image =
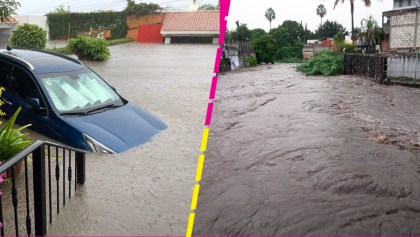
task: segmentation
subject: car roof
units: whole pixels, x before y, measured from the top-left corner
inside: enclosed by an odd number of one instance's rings
[[[11,50],[0,50],[0,58],[4,57],[16,62],[20,62],[21,64],[25,65],[32,70],[38,73],[49,73],[71,71],[78,70],[86,68],[81,62],[76,59],[67,56],[46,51],[28,50],[13,49]]]

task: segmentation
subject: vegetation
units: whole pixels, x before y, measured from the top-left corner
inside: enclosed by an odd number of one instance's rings
[[[361,22],[361,26],[360,30],[357,31],[357,33],[356,37],[363,40],[367,46],[367,53],[371,53],[375,52],[375,45],[380,42],[384,35],[383,28],[379,27],[377,22],[371,15],[367,18],[362,20]]]
[[[28,135],[21,132],[24,129],[32,125],[29,124],[16,129],[12,128],[20,111],[21,107],[18,108],[18,109],[10,119],[0,130],[0,156],[3,163],[7,162],[8,160],[31,144],[32,144],[32,141],[28,139]]]
[[[124,11],[122,12],[126,15],[135,15],[138,17],[151,14],[160,12],[162,9],[158,4],[150,3],[140,3],[136,4],[134,0],[127,0],[127,5]]]
[[[352,37],[353,41],[355,39],[354,30],[354,0],[349,0],[350,4],[351,14],[352,30]],[[367,8],[368,7],[371,5],[371,0],[362,0]],[[340,2],[343,3],[346,1],[344,0],[335,0],[334,6],[334,10],[336,7]]]
[[[215,5],[209,4],[205,4],[201,5],[198,9],[199,10],[219,10],[220,6],[219,8],[219,4]]]
[[[315,32],[315,37],[319,39],[322,38],[331,38],[340,33],[344,35],[347,34],[346,29],[339,23],[335,21],[332,21],[326,20],[323,25],[319,26],[317,30]]]
[[[106,43],[105,40],[97,38],[89,38],[81,36],[76,37],[78,38],[72,39],[70,40],[68,46],[70,48],[71,52],[77,55],[79,59],[85,59],[89,60],[102,61],[107,59],[110,57],[110,53]]]
[[[13,15],[17,15],[17,8],[21,6],[19,1],[13,0],[1,0],[0,3],[0,22],[8,22],[10,17],[11,18]]]
[[[46,33],[42,28],[38,26],[33,24],[28,24],[26,23],[22,25],[19,25],[16,29],[12,34],[10,39],[10,43],[13,48],[30,49],[44,49],[46,45]]]
[[[245,57],[245,66],[248,67],[255,67],[258,63],[256,56],[247,56],[249,57]]]
[[[318,53],[313,57],[306,62],[301,64],[297,68],[297,70],[302,72],[306,75],[316,75],[331,76],[341,74],[343,73],[343,56],[341,52],[323,51]]]
[[[63,47],[58,47],[58,48],[56,47],[47,49],[45,50],[49,51],[65,55],[69,55],[73,53],[72,52],[71,49],[67,46]]]
[[[316,10],[316,13],[319,17],[320,15],[321,21],[321,28],[322,26],[322,20],[325,15],[326,15],[327,11],[324,5],[322,4],[318,5],[318,6]]]
[[[268,63],[274,63],[275,59],[275,55],[277,48],[276,42],[275,38],[271,35],[265,35],[260,38],[254,41],[253,40],[254,49],[256,54],[257,62],[259,63],[263,62]]]
[[[65,5],[58,5],[60,6],[56,7],[54,11],[53,11],[49,13],[55,14],[53,13],[59,14],[63,14],[70,13],[70,10],[66,10],[64,6]]]
[[[275,19],[276,15],[275,16],[275,12],[270,6],[270,9],[269,7],[265,13],[265,16],[268,21],[269,21],[270,25],[270,32],[271,30],[271,24],[274,19]]]
[[[227,31],[226,35],[226,39],[228,40],[239,41],[248,41],[251,39],[252,35],[251,36],[251,31],[248,29],[247,24],[240,23],[239,21],[235,21],[236,25],[236,30],[232,31]]]
[[[121,39],[107,40],[106,43],[109,47],[110,46],[121,44],[128,43],[133,41],[133,39],[129,38],[119,38]]]

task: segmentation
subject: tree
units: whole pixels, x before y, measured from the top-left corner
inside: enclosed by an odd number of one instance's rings
[[[252,35],[251,36],[251,31],[248,29],[247,24],[240,23],[239,21],[235,21],[237,27],[235,31],[230,31],[228,35],[228,40],[241,41],[248,41],[251,39]]]
[[[271,29],[271,23],[275,18],[276,16],[274,11],[270,6],[270,9],[269,7],[265,13],[265,16],[268,21],[269,21],[270,25],[270,31]]]
[[[277,49],[276,41],[272,35],[267,34],[256,40],[252,42],[256,55],[258,64],[259,63],[263,62],[268,63],[274,63],[275,57],[275,56]]]
[[[127,5],[125,9],[124,10],[125,14],[130,15],[136,15],[137,17],[155,13],[157,13],[162,9],[158,4],[150,3],[140,3],[136,4],[135,1],[131,0],[127,0]]]
[[[267,32],[264,30],[260,28],[258,28],[250,30],[251,34],[251,40],[253,41],[260,38],[265,35],[267,35]]]
[[[17,14],[16,12],[18,8],[19,7],[21,6],[19,2],[15,0],[1,0],[0,3],[0,22],[8,22],[10,17]]]
[[[383,31],[381,27],[379,27],[377,21],[371,16],[367,17],[369,18],[362,19],[361,24],[361,28],[356,29],[358,33],[357,37],[363,39],[364,43],[367,47],[367,52],[372,53],[375,51],[375,46],[381,39],[383,35]]]
[[[331,38],[338,34],[339,33],[346,34],[346,29],[339,23],[335,21],[331,21],[327,20],[324,24],[319,26],[317,30],[315,32],[316,37],[319,38],[325,37],[327,38]]]
[[[355,35],[353,34],[354,30],[354,0],[349,0],[350,4],[351,12],[352,30],[352,38],[354,41],[354,37]],[[367,8],[368,7],[371,5],[371,0],[362,0]],[[345,0],[335,0],[334,6],[334,10],[335,8],[338,4],[341,1],[342,4],[343,2],[344,4]]]
[[[54,11],[53,11],[49,13],[56,14],[61,14],[70,13],[70,10],[66,10],[64,6],[65,5],[58,5],[60,6],[56,7]]]
[[[325,6],[322,4],[318,5],[318,6],[316,10],[317,15],[320,16],[321,20],[321,27],[322,25],[322,20],[324,16],[325,16],[327,12]]]
[[[198,9],[199,10],[219,10],[219,5],[203,4],[205,5],[201,5]]]

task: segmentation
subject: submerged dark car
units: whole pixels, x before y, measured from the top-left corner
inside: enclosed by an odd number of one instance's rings
[[[10,117],[21,106],[22,110],[16,123],[23,124],[32,124],[31,129],[58,141],[79,149],[105,153],[119,153],[149,141],[155,135],[168,127],[160,119],[126,100],[119,95],[114,88],[110,86],[98,75],[79,61],[70,57],[45,51],[8,49],[0,52],[0,86],[5,88],[1,99],[4,103],[2,110]]]

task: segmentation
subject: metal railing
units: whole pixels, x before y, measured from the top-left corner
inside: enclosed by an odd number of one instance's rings
[[[66,200],[66,184],[68,184],[68,198],[71,198],[73,171],[74,166],[74,189],[76,192],[78,184],[84,184],[85,180],[85,151],[80,150],[44,141],[37,141],[31,145],[0,167],[0,175],[7,171],[7,175],[10,180],[9,184],[3,184],[0,188],[4,194],[4,198],[0,197],[0,222],[4,224],[0,232],[1,236],[5,236],[5,231],[14,226],[14,235],[20,236],[19,219],[23,213],[26,227],[25,230],[28,236],[32,235],[32,217],[34,220],[35,236],[45,236],[47,233],[47,211],[49,215],[49,223],[52,223],[54,208],[58,214],[60,210],[60,202],[65,206]],[[19,202],[18,198],[24,190],[25,203]],[[11,206],[3,206],[3,203],[7,198],[11,199]],[[24,167],[24,173],[19,175],[18,169],[22,164]],[[4,218],[4,209],[8,209],[8,219]],[[25,210],[17,209],[21,204],[25,204]],[[55,174],[55,186],[53,186],[52,178]],[[60,197],[60,183],[62,183],[61,200]],[[32,180],[28,179],[32,172]],[[52,198],[55,190],[56,198]],[[54,200],[57,207],[53,208]],[[51,169],[55,165],[55,172]],[[66,158],[68,162],[66,168]],[[31,165],[32,169],[27,168]],[[62,171],[59,169],[62,165]],[[31,192],[34,192],[31,198]],[[74,159],[71,158],[74,154]],[[8,193],[11,196],[7,197]]]

